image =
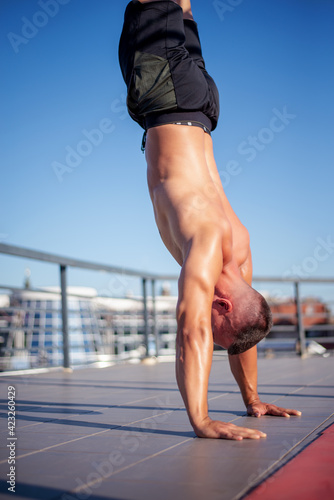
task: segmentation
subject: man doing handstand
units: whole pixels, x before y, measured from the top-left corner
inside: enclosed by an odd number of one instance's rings
[[[263,432],[209,419],[207,396],[214,342],[227,349],[232,372],[239,386],[249,415],[260,416],[266,414],[283,416],[300,415],[299,411],[280,408],[260,401],[257,391],[257,357],[256,344],[269,333],[272,324],[269,306],[261,295],[252,288],[252,265],[248,232],[234,212],[225,195],[214,159],[211,132],[216,127],[219,113],[219,96],[215,83],[206,71],[196,25],[193,19],[190,0],[134,0],[127,5],[119,49],[120,66],[128,91],[127,103],[130,116],[145,129],[143,146],[146,142],[147,179],[157,225],[164,244],[181,267],[178,287],[176,357],[176,375],[179,389],[185,404],[191,424],[198,437],[237,439],[266,437]]]

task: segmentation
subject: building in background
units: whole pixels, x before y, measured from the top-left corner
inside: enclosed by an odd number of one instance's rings
[[[331,311],[327,304],[314,297],[307,297],[302,300],[301,306],[303,321],[303,326],[306,332],[306,338],[322,337],[321,343],[325,348],[334,349],[334,344],[330,341],[326,341],[326,337],[331,337],[333,334],[333,319],[331,316]],[[273,315],[273,328],[268,337],[269,339],[278,338],[285,338],[296,339],[296,332],[298,320],[297,317],[297,308],[296,303],[293,299],[285,298],[280,300],[268,297],[268,301]]]
[[[108,362],[118,359],[137,358],[141,357],[145,351],[144,346],[144,325],[143,302],[141,298],[133,297],[118,298],[98,297],[95,288],[79,287],[68,287],[68,323],[71,365],[75,365],[99,361]],[[40,291],[24,290],[14,291],[8,296],[1,295],[2,306],[0,310],[0,369],[3,370],[62,365],[63,359],[63,347],[60,287],[49,287]],[[150,313],[149,319],[150,332],[149,341],[149,355],[155,355],[157,344],[161,355],[173,354],[175,349],[176,323],[175,319],[176,297],[170,297],[164,288],[155,301],[155,321]],[[148,309],[151,313],[153,307],[152,298],[148,297]]]

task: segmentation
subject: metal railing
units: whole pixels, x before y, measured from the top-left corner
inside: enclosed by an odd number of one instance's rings
[[[156,284],[157,280],[170,281],[178,280],[178,276],[165,274],[157,274],[120,267],[70,258],[11,245],[0,243],[0,253],[18,257],[32,259],[37,261],[51,263],[59,266],[60,280],[62,335],[62,344],[63,364],[64,368],[70,368],[69,322],[68,313],[68,302],[67,269],[71,267],[95,271],[101,271],[135,277],[141,280],[142,296],[143,334],[144,356],[149,356],[149,342],[150,332],[152,332],[155,340],[156,354],[159,355],[159,344],[161,340],[157,327],[156,298]],[[334,278],[308,278],[303,279],[270,277],[254,277],[253,282],[258,283],[278,282],[292,284],[294,288],[294,300],[296,308],[294,325],[289,328],[297,331],[300,347],[300,354],[304,355],[306,351],[306,334],[307,328],[304,323],[300,285],[307,283],[325,283],[334,285]],[[311,326],[313,330],[321,331],[325,326],[320,324]],[[334,323],[326,325],[326,330],[334,330]],[[151,282],[151,298],[148,297],[148,282]],[[334,343],[334,337],[325,337],[326,341]],[[312,340],[318,341],[324,337],[312,337]],[[11,288],[3,286],[2,288]],[[21,290],[12,288],[14,290]]]
[[[302,300],[301,291],[301,286],[304,285],[326,284],[333,285],[333,297],[334,295],[334,278],[301,278],[297,279],[292,277],[282,278],[284,277],[253,277],[253,283],[272,283],[289,284],[293,286],[293,300],[289,302],[295,305],[295,313],[273,313],[274,325],[271,332],[286,332],[297,333],[296,339],[297,341],[296,350],[303,358],[307,353],[307,341],[311,340],[316,342],[334,346],[334,315],[329,306],[334,306],[334,300],[323,302],[319,302],[326,311],[319,313],[312,313],[311,318],[313,320],[311,325],[305,325],[307,317],[305,313],[303,315],[303,306],[307,304]],[[314,332],[322,332],[320,331],[333,332],[333,335],[327,336],[315,335]],[[287,324],[281,323],[280,319],[287,320]],[[312,337],[306,334],[312,332]],[[273,308],[269,300],[269,305]],[[313,321],[318,319],[318,323]]]
[[[62,325],[63,343],[63,364],[64,368],[70,368],[70,358],[68,320],[67,274],[68,267],[97,271],[101,271],[140,278],[142,282],[143,305],[144,315],[144,344],[146,351],[146,355],[148,355],[149,334],[149,325],[147,303],[147,287],[148,281],[151,281],[152,291],[152,297],[155,297],[155,288],[156,280],[175,280],[179,277],[172,275],[158,275],[153,273],[137,271],[132,269],[75,259],[48,253],[29,249],[6,244],[0,243],[0,253],[13,256],[31,259],[43,262],[52,263],[59,266],[60,274],[61,302]],[[155,301],[153,298],[153,309],[155,309]]]

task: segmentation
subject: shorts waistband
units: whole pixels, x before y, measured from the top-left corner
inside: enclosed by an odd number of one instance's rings
[[[191,112],[183,111],[175,111],[177,112],[159,113],[154,113],[150,114],[145,117],[145,126],[146,130],[153,127],[161,125],[187,121],[192,122],[196,122],[202,125],[211,132],[212,128],[212,124],[210,118],[200,111],[189,111]]]

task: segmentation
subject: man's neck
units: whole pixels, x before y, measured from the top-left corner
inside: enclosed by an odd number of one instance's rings
[[[215,295],[223,297],[229,297],[234,289],[235,291],[236,284],[243,282],[240,272],[239,268],[234,260],[233,260],[225,265],[220,275],[215,287]]]

